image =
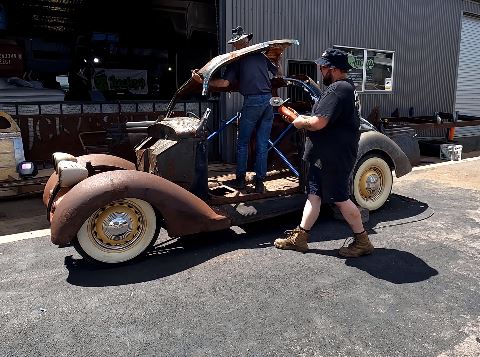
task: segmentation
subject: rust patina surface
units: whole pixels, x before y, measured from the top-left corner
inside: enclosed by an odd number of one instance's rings
[[[117,169],[130,170],[135,170],[136,168],[134,163],[118,157],[110,155],[102,154],[91,154],[77,157],[77,162],[84,165],[89,161],[94,167],[99,166],[107,170]],[[51,196],[50,195],[52,190],[58,181],[58,175],[54,172],[50,177],[47,182],[44,189],[43,196],[43,201],[46,207]],[[62,188],[57,195],[57,200],[67,192],[68,192],[70,188]]]
[[[265,52],[265,55],[273,62],[277,64],[280,60],[282,54],[285,49],[293,44],[299,45],[299,41],[292,39],[285,39],[281,40],[277,40],[269,41],[257,44],[238,50],[227,53],[216,57],[210,61],[198,71],[203,78],[202,95],[206,95],[208,90],[208,84],[211,77],[216,70],[223,66],[239,59],[240,58],[253,53],[260,52]]]
[[[106,146],[106,133],[107,129],[117,126],[128,121],[138,121],[155,120],[162,115],[158,112],[153,112],[149,113],[109,113],[99,114],[95,113],[73,114],[52,114],[30,115],[15,115],[13,116],[20,126],[26,160],[35,161],[49,161],[53,152],[67,152],[73,155],[82,155],[89,152],[85,150],[85,145],[95,145],[99,147]]]
[[[176,92],[168,106],[166,112],[167,112],[166,117],[170,117],[173,109],[177,100],[190,93],[201,90],[202,95],[206,95],[209,89],[213,91],[235,91],[235,88],[231,87],[221,89],[213,87],[209,87],[209,83],[210,79],[215,72],[222,67],[247,55],[258,52],[264,52],[267,57],[273,62],[278,64],[285,49],[292,45],[299,45],[299,41],[294,39],[283,39],[279,40],[273,40],[252,45],[242,49],[226,53],[215,57],[197,71],[203,78],[203,84],[201,85],[191,78],[186,81]]]
[[[51,239],[54,244],[65,245],[72,241],[87,218],[98,209],[113,201],[125,198],[138,198],[150,203],[158,211],[165,221],[165,227],[171,237],[183,236],[197,233],[230,228],[230,219],[216,213],[203,201],[191,193],[171,182],[160,177],[143,172],[128,170],[117,170],[98,174],[77,184],[67,193],[63,197],[57,206],[51,222]]]

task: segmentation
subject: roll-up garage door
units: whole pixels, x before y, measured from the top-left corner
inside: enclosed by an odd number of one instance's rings
[[[455,109],[461,114],[477,116],[480,117],[480,19],[463,15],[462,22],[461,41],[460,48]],[[467,136],[480,135],[480,126],[473,127],[457,128],[455,134],[456,137]]]

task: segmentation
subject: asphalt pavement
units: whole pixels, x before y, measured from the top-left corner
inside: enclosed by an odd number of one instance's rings
[[[395,180],[392,198],[380,211],[370,213],[369,232],[376,249],[373,255],[355,259],[341,259],[335,253],[350,233],[344,223],[324,214],[312,231],[311,250],[306,254],[277,250],[272,245],[273,240],[285,230],[298,224],[300,213],[219,233],[194,236],[159,245],[144,261],[120,267],[99,269],[84,262],[73,248],[59,249],[52,245],[47,236],[0,244],[0,325],[1,331],[0,356],[370,356],[480,356],[480,160],[465,161],[422,168]],[[41,208],[36,200],[0,203],[1,235],[12,234],[19,230],[4,223],[15,214],[14,206]],[[40,233],[45,227],[35,209],[33,224]]]

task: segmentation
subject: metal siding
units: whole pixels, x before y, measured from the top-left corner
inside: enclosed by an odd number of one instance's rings
[[[464,16],[462,22],[461,40],[460,49],[458,72],[456,100],[455,110],[467,115],[480,116],[480,73],[477,68],[480,68],[480,19]],[[458,128],[455,133],[457,137],[462,136],[467,136],[480,135],[480,127],[468,127],[464,128]]]
[[[467,0],[463,1],[463,11],[472,14],[480,14],[480,3],[477,1],[472,1]]]
[[[480,14],[480,5],[479,1],[463,0],[430,0],[426,1],[410,0],[366,0],[360,1],[342,0],[225,0],[226,4],[226,21],[224,30],[227,38],[231,38],[231,28],[242,24],[246,30],[254,33],[253,41],[258,42],[283,38],[294,38],[300,40],[300,46],[294,46],[286,50],[284,58],[284,71],[288,59],[303,60],[311,60],[318,57],[325,48],[334,45],[338,45],[395,51],[394,66],[394,87],[391,93],[379,94],[367,93],[361,94],[362,114],[366,117],[375,106],[380,106],[380,114],[387,117],[398,107],[401,115],[407,116],[409,108],[414,107],[414,116],[431,115],[436,111],[454,112],[462,13]],[[224,101],[227,118],[241,107],[241,96],[236,94]],[[229,137],[235,141],[235,131],[231,129]],[[233,158],[234,154],[227,153],[228,158]],[[444,135],[443,131],[439,132],[434,135]]]
[[[437,111],[452,112],[454,108],[454,97],[456,81],[462,10],[467,8],[474,13],[480,5],[471,1],[451,0],[431,0],[427,1],[407,0],[365,0],[361,1],[343,0],[225,0],[231,4],[232,12],[227,14],[226,31],[228,38],[232,27],[243,25],[245,29],[254,33],[254,42],[283,38],[297,38],[301,45],[287,49],[284,59],[309,60],[317,58],[324,48],[335,45],[391,50],[395,51],[394,92],[387,94],[377,94],[369,93],[361,94],[363,113],[365,117],[375,105],[380,105],[381,115],[388,116],[398,106],[401,115],[407,115],[409,107],[414,107],[414,115],[430,115]],[[227,105],[231,111],[240,105],[240,101],[236,99]]]

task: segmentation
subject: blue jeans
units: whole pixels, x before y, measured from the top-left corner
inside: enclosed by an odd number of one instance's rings
[[[236,173],[237,177],[241,177],[245,176],[247,169],[248,151],[248,147],[253,130],[256,129],[256,157],[254,170],[256,174],[256,179],[262,180],[266,177],[267,167],[268,141],[270,137],[271,129],[273,121],[273,109],[269,102],[272,94],[261,94],[259,95],[251,95],[245,96],[239,125],[237,147],[237,164]]]

